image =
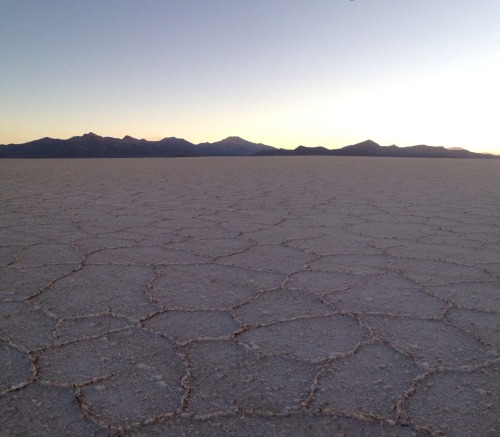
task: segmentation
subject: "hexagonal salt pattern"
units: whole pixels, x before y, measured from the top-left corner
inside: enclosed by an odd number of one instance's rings
[[[273,436],[336,435],[399,436],[444,435],[454,436],[497,435],[499,427],[500,208],[500,173],[496,160],[426,160],[298,157],[294,158],[252,158],[0,161],[2,207],[0,213],[0,431],[2,435],[154,436],[159,435],[222,436],[245,435]]]

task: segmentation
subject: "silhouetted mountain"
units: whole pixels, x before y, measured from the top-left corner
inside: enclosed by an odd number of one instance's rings
[[[364,156],[387,157],[418,157],[441,158],[495,158],[495,155],[477,153],[471,152],[464,149],[447,149],[443,147],[436,147],[421,145],[408,147],[388,146],[382,146],[371,140],[366,141],[338,149],[327,149],[323,147],[317,147],[311,148],[300,146],[293,150],[283,149],[277,149],[258,152],[256,156],[297,156],[316,155],[339,156]]]
[[[475,158],[493,158],[493,155],[474,153],[460,148],[448,149],[423,145],[402,148],[394,145],[383,147],[371,140],[333,150],[322,147],[310,147],[300,146],[293,150],[285,149],[279,149],[259,143],[253,143],[236,136],[232,136],[218,142],[194,144],[180,138],[168,137],[158,141],[150,141],[143,139],[137,139],[127,135],[122,138],[102,137],[91,132],[80,136],[75,136],[65,140],[49,138],[48,137],[22,144],[0,145],[0,158],[80,158],[121,157],[185,157],[208,156],[305,156],[316,155],[341,156],[418,157]]]
[[[366,141],[352,145],[347,146],[336,150],[331,150],[332,154],[336,154],[333,152],[338,152],[342,151],[342,156],[377,156],[380,154],[382,147],[374,141],[370,140],[366,140]]]
[[[262,151],[275,149],[273,147],[259,143],[253,143],[236,136],[232,136],[220,141],[212,143],[202,143],[197,146],[209,155],[226,156],[250,156]]]

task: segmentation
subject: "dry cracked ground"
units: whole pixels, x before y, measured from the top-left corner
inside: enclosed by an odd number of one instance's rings
[[[1,179],[0,250],[1,280],[0,407],[2,435],[58,436],[245,435],[491,436],[500,434],[500,161],[360,158],[203,158],[172,159],[0,161]]]

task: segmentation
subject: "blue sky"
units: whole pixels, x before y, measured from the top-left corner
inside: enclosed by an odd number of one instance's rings
[[[152,1],[106,0],[55,1],[0,0],[0,143],[19,143],[46,136],[65,138],[91,131],[101,135],[120,137],[128,135],[152,140],[174,135],[194,142],[215,141],[234,134],[250,140],[288,148],[301,145],[335,148],[370,138],[383,145],[407,145],[424,144],[500,153],[500,137],[497,126],[500,79],[500,0],[319,0],[315,1],[269,0]]]

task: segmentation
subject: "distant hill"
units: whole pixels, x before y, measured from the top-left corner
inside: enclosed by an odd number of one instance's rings
[[[300,146],[293,150],[287,149],[279,149],[259,143],[253,143],[236,136],[231,136],[218,142],[194,144],[181,138],[169,137],[156,141],[134,138],[128,135],[122,138],[102,137],[91,132],[80,136],[75,136],[65,140],[61,139],[45,138],[21,144],[0,145],[0,158],[89,158],[164,157],[237,156],[345,156],[408,157],[454,158],[495,158],[494,155],[474,153],[461,148],[453,148],[435,147],[420,145],[410,147],[382,146],[371,140],[366,141],[338,149],[328,149],[324,147],[310,147]]]
[[[211,152],[210,154],[221,156],[250,156],[262,151],[276,150],[274,147],[258,143],[260,144],[253,143],[236,136],[231,136],[223,140],[213,143],[202,143],[197,146],[207,152]]]
[[[273,147],[250,142],[238,137],[229,137],[219,142],[211,143],[194,144],[180,138],[170,137],[157,141],[150,141],[126,136],[121,139],[109,137],[102,137],[92,133],[88,133],[81,136],[76,136],[65,140],[49,138],[48,137],[22,144],[0,145],[0,158],[76,158],[127,157],[185,157],[208,156],[244,156],[253,155],[258,152],[273,149]]]
[[[316,155],[339,156],[363,156],[386,157],[415,157],[438,158],[495,158],[496,156],[488,154],[475,153],[464,149],[447,149],[443,147],[437,147],[422,145],[408,147],[388,146],[382,146],[371,140],[366,141],[338,149],[327,149],[323,147],[317,147],[311,148],[300,146],[293,150],[283,149],[277,149],[258,152],[256,156],[297,156]]]

